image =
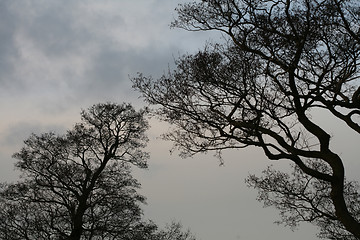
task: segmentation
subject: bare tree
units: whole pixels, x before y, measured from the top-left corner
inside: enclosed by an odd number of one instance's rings
[[[145,168],[148,154],[142,151],[147,141],[144,131],[149,127],[144,117],[145,110],[135,111],[131,105],[106,103],[94,105],[86,111],[81,112],[82,122],[76,125],[64,135],[58,135],[51,133],[30,136],[25,142],[25,146],[13,156],[18,159],[16,166],[22,173],[22,180],[15,184],[2,184],[0,194],[0,238],[5,240],[26,239],[32,240],[51,239],[135,239],[148,239],[147,235],[152,234],[156,228],[155,224],[147,223],[141,220],[142,212],[140,206],[146,199],[136,192],[140,185],[130,174],[130,164]]]
[[[274,160],[286,159],[291,161],[303,175],[327,184],[326,196],[333,211],[327,219],[339,222],[347,232],[355,238],[360,239],[360,219],[346,200],[346,186],[343,160],[331,147],[331,134],[311,118],[310,111],[325,110],[328,114],[341,121],[356,133],[360,133],[359,117],[360,113],[359,61],[360,49],[360,3],[355,0],[205,0],[181,5],[177,9],[178,17],[173,26],[192,31],[202,31],[213,30],[221,32],[227,41],[221,44],[207,45],[203,51],[193,55],[186,55],[177,60],[176,69],[156,80],[140,75],[133,79],[134,87],[139,90],[150,104],[158,105],[156,112],[160,118],[173,124],[174,129],[164,137],[175,142],[175,147],[180,149],[183,156],[214,150],[219,152],[228,148],[241,148],[252,146],[260,147],[269,159]],[[323,167],[316,169],[314,162]]]

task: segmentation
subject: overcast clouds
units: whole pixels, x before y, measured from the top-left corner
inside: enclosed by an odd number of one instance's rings
[[[63,132],[79,120],[79,111],[95,103],[107,101],[131,102],[138,108],[144,104],[138,98],[138,94],[132,90],[129,75],[134,76],[137,72],[158,76],[163,73],[177,56],[201,48],[210,35],[203,33],[191,33],[176,29],[170,29],[169,25],[175,14],[174,9],[181,0],[0,0],[0,107],[1,111],[0,132],[0,181],[16,179],[17,174],[13,172],[13,161],[10,156],[21,147],[23,141],[32,132],[38,133],[48,131]],[[219,167],[216,159],[210,155],[202,155],[192,159],[181,160],[175,155],[169,155],[170,144],[156,138],[164,127],[153,121],[153,126],[149,133],[151,141],[148,148],[151,152],[150,169],[145,172],[135,171],[143,187],[142,191],[148,198],[148,205],[145,212],[146,216],[161,224],[177,219],[192,230],[200,240],[229,240],[242,239],[246,240],[271,239],[315,239],[313,228],[305,227],[294,233],[283,227],[272,224],[277,218],[276,211],[271,209],[262,209],[261,204],[255,201],[256,192],[245,187],[244,180],[248,173],[261,171],[268,163],[261,153],[253,149],[225,154],[225,167]],[[358,144],[357,139],[345,145],[341,151],[352,160],[349,168],[355,176],[360,168],[354,150]],[[218,35],[211,35],[217,41]]]

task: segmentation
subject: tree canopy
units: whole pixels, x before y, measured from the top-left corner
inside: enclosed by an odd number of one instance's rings
[[[70,240],[81,239],[101,239],[105,240],[114,239],[161,239],[157,227],[154,223],[142,220],[141,204],[145,204],[145,197],[137,192],[141,184],[131,176],[131,165],[146,168],[148,155],[143,149],[148,141],[145,132],[149,126],[145,118],[146,110],[135,111],[131,104],[122,104],[107,103],[94,105],[81,113],[82,121],[76,125],[64,135],[58,135],[52,132],[38,135],[33,134],[24,142],[25,146],[13,156],[18,160],[15,167],[22,172],[22,178],[19,182],[12,184],[0,184],[0,238],[6,240],[26,239],[35,240],[66,239]]]
[[[24,142],[25,146],[13,156],[18,160],[15,167],[22,172],[22,179],[16,183],[1,183],[0,191],[0,238],[4,240],[81,240],[121,240],[192,240],[196,239],[189,230],[183,231],[181,223],[173,222],[161,230],[153,221],[143,220],[141,205],[145,203],[145,197],[137,192],[141,185],[131,174],[131,166],[137,166],[141,168],[147,168],[148,153],[142,151],[148,140],[144,132],[149,128],[145,116],[147,110],[136,111],[130,104],[103,103],[94,105],[81,113],[82,121],[76,125],[64,135],[58,135],[52,132],[38,135],[33,134]]]
[[[321,110],[341,121],[356,134],[360,133],[360,83],[359,79],[360,31],[360,3],[354,0],[258,0],[254,1],[240,0],[204,0],[180,5],[177,10],[178,16],[172,26],[192,31],[203,31],[214,30],[222,33],[226,41],[216,44],[209,44],[198,53],[185,55],[177,60],[175,69],[156,80],[141,74],[133,79],[134,87],[140,91],[147,102],[156,106],[155,111],[161,119],[171,123],[174,127],[172,131],[164,135],[165,139],[172,140],[183,156],[211,150],[220,152],[225,149],[253,146],[261,148],[266,156],[272,160],[288,159],[293,163],[300,175],[294,175],[298,186],[309,177],[318,183],[308,185],[304,195],[315,194],[319,190],[315,186],[327,185],[326,190],[321,189],[321,194],[328,197],[318,200],[332,212],[316,212],[331,222],[338,222],[347,233],[360,240],[360,219],[358,209],[350,206],[355,203],[359,207],[358,197],[352,202],[345,179],[344,159],[331,148],[331,133],[312,119],[311,112]],[[327,238],[332,235],[326,226],[307,217],[308,213],[317,209],[311,201],[308,211],[291,212],[295,209],[290,205],[282,205],[284,211],[320,226],[328,235],[320,234]],[[272,189],[277,188],[278,181],[293,181],[285,177],[277,179],[275,173],[266,176],[272,178]],[[265,191],[273,191],[266,185],[256,184],[257,188]],[[282,194],[279,199],[287,198],[291,195]],[[292,218],[284,218],[290,222]],[[275,202],[268,202],[276,206]]]

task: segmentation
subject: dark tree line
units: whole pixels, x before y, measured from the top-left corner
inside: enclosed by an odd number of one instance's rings
[[[143,220],[141,205],[145,203],[145,197],[137,192],[141,184],[131,176],[131,165],[146,169],[148,156],[143,150],[148,140],[144,132],[149,128],[145,116],[146,110],[135,111],[131,105],[107,103],[94,105],[81,113],[82,121],[76,125],[64,135],[58,135],[52,132],[39,135],[32,134],[25,142],[25,146],[13,156],[18,160],[15,167],[22,172],[21,180],[13,184],[1,184],[0,191],[0,238],[4,240],[77,240],[84,239],[91,240],[140,239],[149,240],[191,240],[195,239],[189,231],[183,231],[180,224],[169,225],[167,229],[160,230],[153,222]],[[176,231],[178,235],[168,236],[170,231]]]
[[[184,156],[212,150],[220,152],[225,149],[244,148],[250,146],[259,147],[270,160],[286,159],[294,164],[294,174],[288,175],[269,168],[263,177],[250,176],[247,181],[249,185],[259,189],[259,199],[267,205],[271,205],[280,209],[283,223],[293,226],[302,221],[312,222],[321,228],[320,237],[335,239],[360,239],[359,187],[356,183],[345,181],[344,159],[331,148],[331,134],[312,119],[311,112],[322,109],[356,133],[360,133],[360,82],[359,78],[360,32],[360,2],[354,0],[203,0],[180,5],[177,10],[178,16],[171,26],[193,31],[220,31],[226,40],[222,43],[207,45],[204,50],[181,57],[177,60],[175,69],[157,79],[140,75],[133,79],[134,87],[141,92],[147,102],[156,106],[155,111],[158,116],[174,126],[173,130],[165,135],[165,139],[171,140]]]

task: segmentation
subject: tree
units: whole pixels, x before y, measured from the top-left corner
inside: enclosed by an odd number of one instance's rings
[[[157,240],[196,240],[195,236],[191,233],[189,229],[184,231],[181,223],[173,221],[165,226],[165,229],[163,229],[157,232],[156,237]]]
[[[130,164],[145,168],[148,154],[141,149],[146,145],[147,139],[144,133],[148,128],[148,124],[144,117],[145,110],[135,111],[131,105],[106,103],[94,105],[86,111],[81,111],[82,122],[76,125],[64,135],[49,133],[38,135],[33,134],[25,142],[25,146],[13,156],[19,161],[15,165],[22,173],[22,180],[14,184],[2,184],[0,194],[0,238],[5,240],[26,239],[58,239],[147,239],[156,229],[155,225],[141,220],[142,212],[140,206],[146,199],[136,192],[140,185],[130,174]]]
[[[275,206],[280,212],[281,220],[277,221],[278,224],[284,224],[294,229],[302,222],[311,222],[319,227],[320,231],[318,237],[326,239],[338,239],[349,240],[357,238],[347,231],[335,215],[334,207],[330,198],[331,186],[329,183],[315,178],[302,172],[300,168],[294,165],[293,173],[289,174],[276,170],[272,166],[263,171],[263,177],[258,177],[254,175],[250,175],[246,180],[249,187],[252,187],[259,190],[258,200],[264,202],[264,206]],[[360,204],[359,183],[352,181],[344,183],[344,197],[349,210],[357,220],[360,218]],[[318,162],[311,166],[318,170],[329,172],[330,168],[324,168],[324,165],[320,165]]]
[[[269,160],[287,159],[293,163],[301,174],[295,177],[297,186],[310,177],[319,183],[327,185],[326,190],[317,189],[315,185],[309,184],[303,194],[315,194],[319,190],[328,198],[321,198],[318,202],[327,201],[331,214],[324,214],[323,218],[340,227],[355,238],[360,239],[360,222],[358,207],[354,209],[350,206],[343,160],[331,147],[331,134],[313,120],[310,113],[321,109],[340,121],[356,133],[360,133],[359,117],[360,113],[359,61],[360,51],[360,3],[355,0],[204,0],[181,5],[177,8],[178,17],[171,26],[193,31],[204,31],[213,30],[221,32],[225,38],[223,43],[207,45],[204,50],[181,57],[176,61],[176,69],[156,80],[141,74],[133,79],[134,87],[140,91],[147,102],[158,106],[155,111],[161,119],[171,123],[174,127],[170,133],[164,135],[165,139],[172,140],[183,156],[214,150],[220,153],[225,149],[253,146],[261,148]],[[278,180],[293,183],[288,177],[277,179],[276,174],[266,176],[272,179],[267,186],[257,185],[264,193],[277,187]],[[281,205],[298,218],[303,217],[306,221],[311,221],[305,214],[316,211],[316,207],[311,205],[305,210],[294,213],[291,206]],[[278,199],[287,199],[289,195],[283,194]],[[331,231],[325,226],[322,231]],[[360,199],[355,198],[357,207]]]

